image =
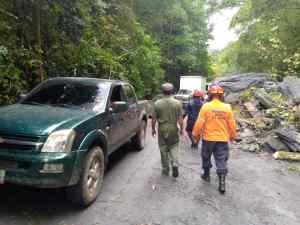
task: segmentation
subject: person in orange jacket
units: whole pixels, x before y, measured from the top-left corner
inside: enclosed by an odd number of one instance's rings
[[[228,172],[227,166],[227,162],[229,157],[229,142],[234,141],[236,134],[236,123],[234,119],[232,110],[230,105],[222,102],[224,92],[223,88],[217,85],[214,85],[209,88],[208,92],[210,101],[204,104],[201,109],[197,120],[194,126],[193,131],[193,135],[196,141],[199,141],[202,137],[202,165],[204,172],[201,177],[204,181],[210,182],[210,168],[212,167],[211,158],[213,153],[215,160],[217,169],[217,173],[219,178],[219,190],[221,194],[224,194],[226,190],[225,187],[225,179]]]

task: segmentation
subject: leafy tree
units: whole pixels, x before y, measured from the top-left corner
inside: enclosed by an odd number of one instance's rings
[[[279,78],[288,75],[298,75],[300,71],[300,39],[299,35],[300,31],[300,1],[294,0],[288,0],[284,1],[276,0],[245,0],[241,1],[231,1],[240,4],[239,12],[234,17],[230,26],[239,30],[240,36],[238,42],[229,46],[221,53],[221,57],[225,60],[227,64],[234,64],[237,71],[242,72],[256,71],[263,72],[268,72]]]
[[[206,76],[210,75],[210,63],[207,48],[208,47],[207,42],[210,37],[210,33],[206,22],[208,17],[208,16],[205,10],[205,1],[201,0],[154,0],[150,2],[145,0],[136,0],[135,10],[138,17],[147,29],[156,39],[162,51],[163,63],[162,65],[166,72],[166,78],[174,83],[178,83],[180,75],[199,74]]]
[[[204,8],[205,0],[156,0],[150,1],[132,0],[0,0],[0,86],[2,90],[0,98],[0,104],[13,103],[21,92],[26,92],[45,79],[58,76],[82,76],[128,80],[134,85],[140,97],[156,94],[166,71],[166,77],[170,80],[176,80],[179,74],[195,73],[208,74],[210,66],[209,58],[207,52],[207,42],[209,35],[206,22],[207,16]]]

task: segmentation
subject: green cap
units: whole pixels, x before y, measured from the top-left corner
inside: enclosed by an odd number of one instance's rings
[[[173,84],[169,83],[164,83],[162,86],[162,90],[168,92],[169,92],[173,91],[174,87]]]

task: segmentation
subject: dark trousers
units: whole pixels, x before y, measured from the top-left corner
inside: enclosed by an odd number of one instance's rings
[[[201,150],[202,158],[202,165],[203,169],[209,169],[212,167],[211,158],[212,154],[214,155],[215,163],[216,163],[217,173],[219,175],[226,175],[228,172],[227,166],[227,162],[229,157],[229,147],[227,142],[221,142],[207,141],[203,140],[202,143],[202,152]]]
[[[192,144],[199,144],[194,142],[194,138],[192,132],[193,134],[193,129],[195,122],[196,121],[190,120],[187,121],[186,131]]]
[[[187,130],[187,133],[190,139],[192,144],[197,144],[194,142],[194,138],[192,132],[193,131]]]

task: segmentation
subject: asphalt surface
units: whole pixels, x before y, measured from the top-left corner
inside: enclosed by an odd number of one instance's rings
[[[210,184],[202,182],[200,178],[200,151],[189,150],[187,137],[182,137],[181,148],[181,163],[179,179],[161,176],[160,158],[157,141],[148,135],[146,149],[141,152],[131,151],[124,147],[114,156],[105,177],[102,193],[94,204],[85,210],[79,209],[67,201],[62,190],[43,190],[5,185],[0,186],[0,225],[142,225],[229,225],[300,225],[300,175],[288,171],[285,163],[273,160],[269,154],[253,154],[240,151],[232,147],[230,163],[230,173],[228,177],[226,196],[221,196],[217,190],[217,178],[214,172]]]

